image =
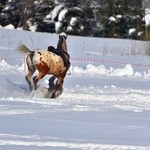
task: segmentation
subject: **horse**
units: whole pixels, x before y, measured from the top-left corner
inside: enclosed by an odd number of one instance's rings
[[[59,33],[59,40],[57,46],[57,50],[60,50],[60,55],[52,51],[44,49],[38,49],[34,51],[31,50],[24,45],[22,43],[17,49],[19,52],[27,54],[26,61],[28,69],[28,73],[25,78],[29,86],[29,90],[31,91],[34,90],[32,89],[37,90],[38,86],[37,85],[38,81],[48,74],[48,75],[52,75],[56,77],[57,79],[57,80],[52,91],[50,95],[50,98],[54,98],[57,91],[61,86],[63,86],[64,79],[68,70],[70,66],[69,56],[67,48],[67,44],[66,42],[67,36],[65,33],[61,33],[60,35]],[[39,73],[34,77],[33,78],[33,85],[32,84],[31,79],[36,70],[38,70]],[[33,86],[34,85],[34,88]]]

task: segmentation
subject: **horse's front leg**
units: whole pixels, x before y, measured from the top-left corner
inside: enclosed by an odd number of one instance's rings
[[[51,98],[55,98],[55,95],[58,89],[63,85],[63,81],[64,77],[59,77],[58,80],[57,80],[53,90],[50,96]]]

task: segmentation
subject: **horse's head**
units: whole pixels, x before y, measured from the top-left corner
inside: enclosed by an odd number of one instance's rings
[[[59,39],[62,38],[66,40],[67,38],[67,34],[63,32],[62,31],[59,35]]]
[[[67,34],[63,32],[59,34],[59,39],[58,43],[57,48],[60,48],[67,52],[67,43],[66,45]]]

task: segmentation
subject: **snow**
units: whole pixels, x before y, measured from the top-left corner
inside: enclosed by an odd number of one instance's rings
[[[45,18],[47,19],[51,19],[51,14],[48,14],[48,16],[47,14]]]
[[[31,25],[29,28],[30,31],[35,32],[37,28],[37,25]]]
[[[67,29],[68,32],[73,30],[71,26],[68,26]]]
[[[1,81],[0,88],[0,149],[4,150],[44,150],[67,150],[72,149],[85,150],[89,149],[94,150],[148,150],[150,149],[150,145],[149,141],[150,137],[150,87],[150,69],[146,65],[150,64],[149,57],[142,55],[131,56],[128,52],[134,47],[139,48],[144,53],[146,42],[114,39],[89,38],[85,37],[68,36],[67,41],[68,50],[71,56],[71,66],[64,83],[64,91],[62,95],[56,99],[44,99],[41,92],[41,88],[48,85],[49,76],[44,77],[39,83],[39,90],[28,93],[28,86],[25,80],[27,72],[24,67],[24,56],[16,51],[16,48],[20,42],[33,49],[38,48],[45,48],[49,45],[57,46],[58,35],[52,34],[41,33],[12,30],[0,29],[0,77]],[[127,50],[127,55],[120,56],[121,49]],[[103,50],[101,47],[109,48],[103,56],[102,54]],[[111,53],[114,48],[118,53]],[[98,58],[106,61],[96,61]],[[104,45],[108,43],[107,47]]]
[[[14,29],[14,26],[11,24],[8,25],[3,28],[8,29]]]
[[[117,22],[117,21],[115,17],[112,16],[110,17],[109,18],[110,21]]]
[[[116,18],[120,18],[119,19],[123,17],[122,15],[116,15]]]
[[[76,17],[72,17],[70,21],[70,25],[73,26],[76,24],[77,18]]]
[[[60,22],[64,20],[66,15],[68,11],[68,9],[64,8],[65,9],[61,10],[58,16],[58,19]]]
[[[5,10],[9,10],[10,8],[11,7],[7,6],[3,9]]]
[[[146,8],[145,11],[145,15],[144,20],[145,18],[145,23],[146,27],[150,25],[150,9],[148,8]]]
[[[89,76],[89,74],[90,74],[94,75],[93,74],[109,76],[135,76],[135,74],[133,70],[133,69],[130,64],[127,65],[123,68],[119,68],[115,69],[111,67],[110,69],[106,69],[104,65],[97,66],[91,65],[93,64],[89,64],[85,66],[85,70],[84,68],[81,68],[76,66],[73,68],[71,68],[71,72],[75,73],[76,74],[84,74]]]
[[[54,20],[58,15],[61,10],[64,6],[63,4],[59,4],[61,5],[57,5],[51,13],[52,22],[53,20],[54,22]]]
[[[135,28],[131,28],[130,30],[129,28],[129,35],[131,35],[131,34],[136,32],[136,29]]]
[[[58,21],[58,22],[55,23],[55,29],[56,33],[58,33],[60,28],[62,27],[62,23]]]

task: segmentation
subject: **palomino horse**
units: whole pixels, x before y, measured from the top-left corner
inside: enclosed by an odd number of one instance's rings
[[[37,90],[37,85],[38,81],[44,77],[47,74],[55,76],[57,79],[56,83],[53,90],[52,91],[50,97],[53,98],[55,97],[55,94],[59,88],[63,85],[64,79],[68,70],[70,66],[69,58],[69,54],[67,52],[67,46],[66,41],[67,35],[64,33],[63,33],[59,35],[59,39],[56,51],[60,50],[60,55],[51,51],[40,49],[35,50],[37,51],[32,51],[28,49],[25,45],[20,45],[18,48],[19,51],[23,53],[28,53],[27,58],[26,56],[26,61],[28,68],[28,73],[26,77],[27,83],[28,81],[30,91],[34,90],[33,89],[33,86],[31,80],[32,76],[37,69],[39,73],[39,74],[33,78],[34,89]]]

